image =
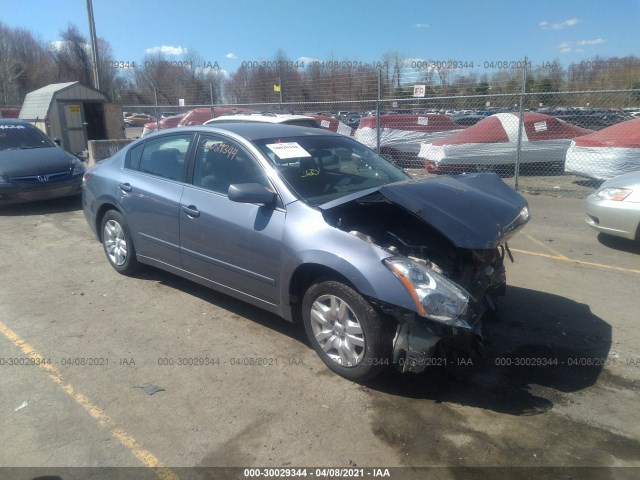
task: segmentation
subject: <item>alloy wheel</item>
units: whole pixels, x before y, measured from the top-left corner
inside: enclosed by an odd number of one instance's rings
[[[360,322],[353,310],[344,300],[334,295],[322,295],[315,300],[311,309],[311,325],[315,339],[321,348],[332,361],[344,367],[356,367],[361,361],[365,352],[365,339]]]

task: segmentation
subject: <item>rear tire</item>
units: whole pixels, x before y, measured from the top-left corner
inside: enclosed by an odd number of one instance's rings
[[[306,291],[302,304],[302,315],[306,333],[313,348],[330,370],[345,378],[356,381],[363,381],[371,379],[386,370],[391,361],[393,333],[389,322],[370,305],[361,295],[351,288],[337,281],[324,281],[313,285]]]

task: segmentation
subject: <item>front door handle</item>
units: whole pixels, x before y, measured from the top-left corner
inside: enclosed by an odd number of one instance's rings
[[[182,206],[182,210],[189,216],[195,218],[199,217],[200,213],[197,208],[193,205],[188,205],[190,206]]]
[[[117,186],[124,192],[131,192],[132,190],[132,186],[128,183],[122,183]]]

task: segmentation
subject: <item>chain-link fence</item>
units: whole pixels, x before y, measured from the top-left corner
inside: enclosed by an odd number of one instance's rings
[[[319,126],[350,136],[381,153],[416,176],[483,171],[495,171],[518,190],[584,197],[603,180],[627,171],[640,169],[640,119],[633,120],[640,112],[640,89],[634,88],[567,90],[586,84],[574,70],[564,74],[564,80],[554,77],[554,66],[531,81],[527,61],[519,62],[511,69],[480,81],[474,74],[454,76],[441,68],[423,69],[422,63],[414,61],[410,68],[389,68],[389,64],[372,66],[332,64],[308,66],[303,73],[274,61],[275,69],[267,65],[245,66],[230,79],[185,87],[154,86],[144,91],[110,92],[127,113],[147,113],[157,120],[149,129],[186,124],[198,124],[216,116],[247,112],[295,113],[315,116]],[[614,76],[599,85],[620,85]],[[170,121],[160,119],[177,114],[186,116]]]

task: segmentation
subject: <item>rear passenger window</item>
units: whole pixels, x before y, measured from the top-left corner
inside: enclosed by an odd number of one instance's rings
[[[139,150],[142,145],[134,148],[130,153],[128,168],[167,179],[181,181],[189,145],[191,138],[191,134],[183,135],[172,135],[151,140],[144,142],[143,148]]]
[[[135,170],[139,170],[139,166],[144,146],[144,142],[135,147],[131,149],[131,150],[125,164],[125,167]]]

